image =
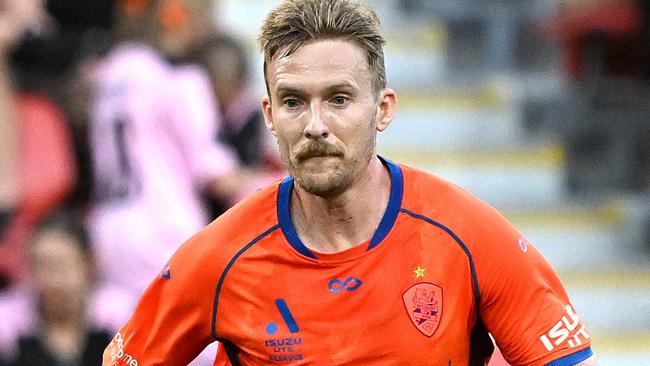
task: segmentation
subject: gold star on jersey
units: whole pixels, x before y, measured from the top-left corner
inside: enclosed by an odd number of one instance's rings
[[[425,273],[426,269],[419,266],[418,265],[417,269],[413,270],[416,276],[416,279],[425,276]]]

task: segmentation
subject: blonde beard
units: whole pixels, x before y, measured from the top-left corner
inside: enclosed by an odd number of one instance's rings
[[[376,138],[376,133],[371,133],[364,142],[358,156],[350,157],[343,156],[342,164],[322,178],[316,175],[301,173],[291,159],[281,152],[281,157],[284,165],[300,187],[309,193],[324,198],[336,196],[350,188],[360,173],[369,163],[375,154]]]

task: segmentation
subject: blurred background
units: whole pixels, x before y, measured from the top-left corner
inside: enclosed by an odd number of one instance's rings
[[[260,54],[254,41],[262,19],[278,0],[78,0],[1,0],[0,11],[0,365],[98,364],[96,353],[128,315],[149,279],[157,275],[176,246],[251,190],[282,175],[275,147],[264,129],[258,108],[264,89]],[[379,137],[380,153],[392,160],[419,167],[458,183],[499,209],[541,250],[561,276],[577,309],[591,332],[594,348],[603,365],[650,365],[650,0],[366,0],[379,13],[387,43],[385,49],[389,85],[398,92],[399,108],[394,123]],[[209,353],[194,363],[211,365]]]

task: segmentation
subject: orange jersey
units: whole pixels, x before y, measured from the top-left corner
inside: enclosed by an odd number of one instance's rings
[[[323,254],[310,251],[299,239],[289,214],[289,202],[294,183],[291,177],[263,190],[234,207],[184,244],[147,290],[130,321],[117,334],[107,352],[105,362],[114,365],[186,365],[208,344],[219,339],[225,351],[220,357],[235,365],[424,365],[465,366],[484,365],[493,349],[490,333],[511,365],[573,365],[591,356],[590,338],[557,276],[538,251],[495,210],[462,189],[432,175],[384,160],[392,179],[389,204],[374,236],[367,242],[340,253]]]

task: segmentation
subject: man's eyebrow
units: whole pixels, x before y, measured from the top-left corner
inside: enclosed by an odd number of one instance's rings
[[[288,86],[283,86],[281,85],[277,87],[276,91],[277,95],[281,96],[292,95],[299,96],[303,96],[305,93],[302,91],[300,89]]]
[[[359,88],[353,84],[346,81],[339,83],[328,86],[323,90],[325,95],[334,94],[342,91],[350,93],[354,92]]]
[[[338,83],[327,86],[323,89],[321,91],[322,94],[327,96],[335,94],[340,92],[353,93],[357,91],[358,87],[354,84],[347,81],[343,81]],[[307,93],[303,90],[287,85],[279,85],[276,89],[276,94],[280,97],[291,96],[304,97]]]

